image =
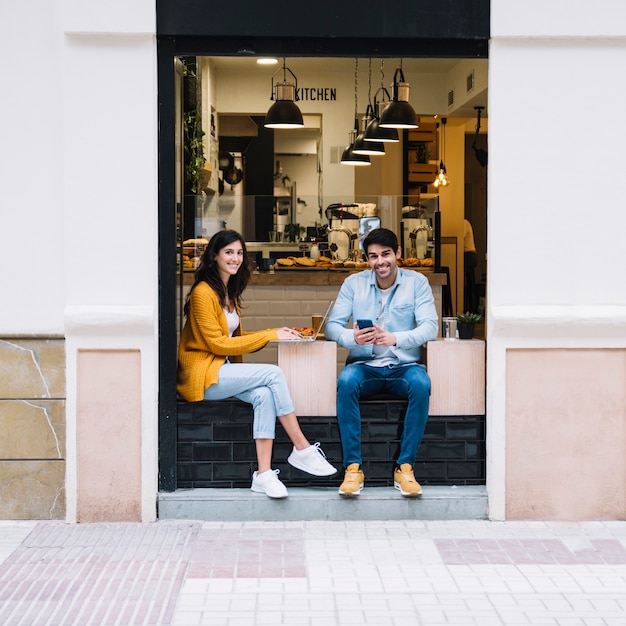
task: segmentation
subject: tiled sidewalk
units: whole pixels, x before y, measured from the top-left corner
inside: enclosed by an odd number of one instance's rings
[[[483,521],[428,522],[411,520],[387,522],[337,522],[243,523],[160,522],[153,524],[102,524],[70,525],[57,522],[0,522],[0,624],[4,626],[193,625],[250,626],[255,625],[324,626],[343,625],[564,626],[624,626],[626,622],[626,523],[503,523]]]

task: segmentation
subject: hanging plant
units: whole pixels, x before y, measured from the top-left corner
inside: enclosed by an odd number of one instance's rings
[[[184,144],[185,170],[185,182],[192,193],[197,193],[199,188],[200,174],[206,162],[204,155],[204,151],[203,138],[205,134],[202,128],[200,112],[196,109],[184,113],[183,118]]]

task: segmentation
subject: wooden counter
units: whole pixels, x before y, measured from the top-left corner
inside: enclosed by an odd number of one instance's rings
[[[320,286],[331,285],[341,285],[347,276],[352,273],[356,273],[364,270],[347,268],[325,269],[316,268],[308,269],[278,269],[273,272],[260,272],[256,271],[252,273],[249,285],[254,286],[279,286],[302,285]],[[431,286],[441,286],[446,284],[446,273],[435,273],[433,269],[411,268],[402,268],[420,272],[427,277]],[[194,271],[185,271],[183,277],[185,285],[192,285],[194,281]]]
[[[429,415],[485,415],[485,344],[483,340],[439,340],[427,343],[427,368],[432,384]]]
[[[284,372],[297,415],[302,416],[336,416],[336,394],[337,376],[336,372],[337,352],[337,343],[330,341],[320,340],[305,343],[299,342],[282,342],[278,344],[278,364]]]
[[[304,284],[315,285],[341,285],[347,276],[352,273],[357,273],[364,270],[356,269],[340,268],[327,270],[323,269],[290,269],[284,270],[277,270],[273,273],[267,272],[253,272],[250,283],[252,285],[300,285]],[[446,274],[440,273],[435,273],[433,269],[407,268],[402,268],[420,272],[425,275],[428,279],[431,286],[438,285],[440,286],[446,284]]]

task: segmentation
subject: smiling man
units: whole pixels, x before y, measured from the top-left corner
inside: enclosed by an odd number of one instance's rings
[[[428,417],[430,382],[425,366],[420,363],[421,346],[437,337],[438,318],[429,281],[421,273],[397,267],[401,253],[396,234],[387,229],[379,228],[370,232],[362,243],[370,269],[350,276],[344,281],[331,314],[325,326],[326,338],[349,350],[346,366],[339,375],[337,387],[337,414],[342,444],[345,475],[338,493],[344,496],[358,496],[364,485],[364,476],[361,466],[361,421],[358,399],[385,392],[408,399],[399,453],[393,470],[394,486],[405,497],[418,497],[422,490],[414,475],[413,467]]]

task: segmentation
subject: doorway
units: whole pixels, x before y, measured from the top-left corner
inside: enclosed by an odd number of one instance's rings
[[[301,8],[309,13],[304,19],[283,24],[277,20],[275,36],[268,38],[263,34],[264,12],[281,15],[280,9],[250,1],[242,3],[238,19],[233,23],[226,9],[162,0],[157,7],[158,77],[159,103],[159,240],[160,260],[159,441],[159,490],[173,492],[176,488],[176,389],[177,305],[175,296],[178,284],[177,261],[176,101],[176,60],[183,56],[205,56],[243,58],[251,55],[320,58],[384,58],[396,60],[402,58],[487,58],[489,31],[489,4],[487,0],[473,0],[458,8],[454,2],[443,2],[448,12],[408,9],[404,2],[391,2],[389,18],[384,24],[379,20],[366,20],[361,7],[355,2],[345,2],[332,9],[345,17]],[[449,20],[457,26],[450,28]],[[195,19],[188,18],[193,11]]]

